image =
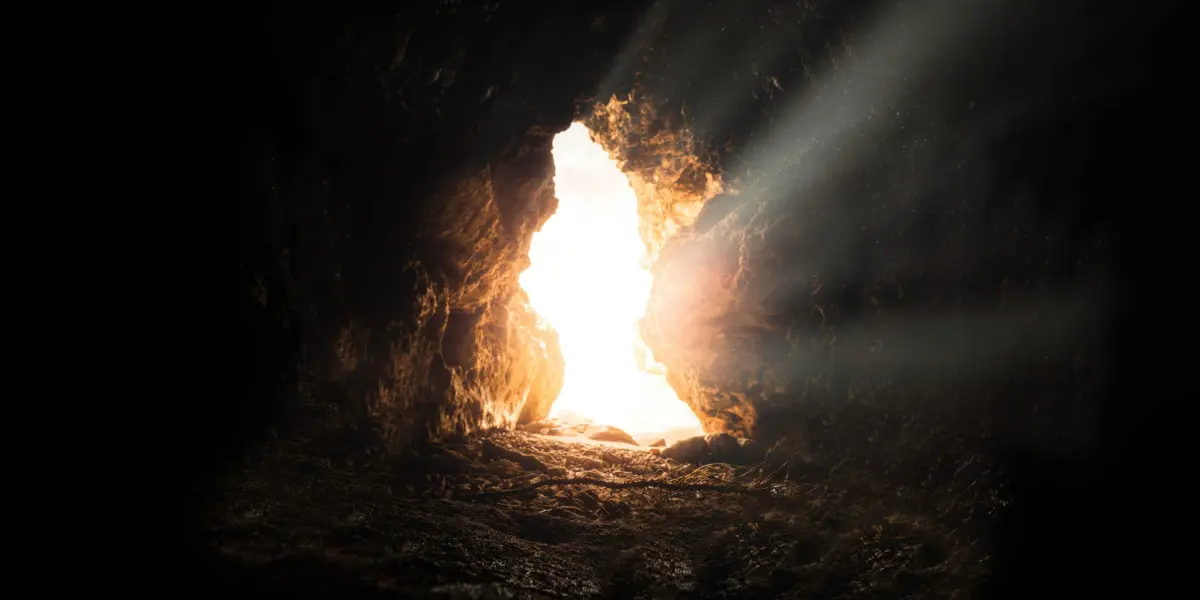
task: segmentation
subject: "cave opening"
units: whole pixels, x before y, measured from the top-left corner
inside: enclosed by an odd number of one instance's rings
[[[657,362],[638,329],[651,293],[652,277],[646,244],[639,233],[638,200],[628,178],[600,144],[592,140],[586,125],[576,122],[552,140],[557,210],[533,237],[529,253],[530,264],[518,279],[536,313],[557,331],[565,365],[563,385],[550,410],[550,417],[567,424],[609,426],[621,429],[641,443],[668,442],[704,434],[700,419],[667,382],[665,367]]]

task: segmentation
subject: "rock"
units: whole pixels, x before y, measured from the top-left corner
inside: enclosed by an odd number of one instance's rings
[[[717,433],[680,440],[662,451],[661,456],[681,462],[695,463],[716,462],[741,463],[754,460],[755,452],[759,446],[750,441],[744,441],[726,433]]]
[[[519,465],[513,461],[503,458],[497,458],[484,468],[487,472],[500,478],[506,479],[520,475],[526,471]]]
[[[766,452],[762,445],[755,440],[747,438],[737,438],[740,449],[740,457],[743,462],[758,462],[764,460]]]
[[[483,457],[486,459],[504,459],[509,460],[527,470],[534,471],[546,471],[547,467],[541,460],[536,457],[505,448],[485,439],[483,442]]]
[[[555,467],[551,467],[546,471],[549,476],[556,477],[566,477],[568,473],[566,469],[562,467],[556,466]]]
[[[605,500],[600,502],[598,516],[605,519],[610,519],[619,517],[628,513],[628,503],[621,502],[617,502],[610,500]]]
[[[774,567],[768,563],[760,563],[747,571],[745,575],[746,582],[751,585],[766,585],[770,579],[770,574]]]
[[[698,436],[681,440],[661,451],[663,457],[683,462],[687,462],[698,463],[708,456],[709,449],[708,444],[704,436]]]
[[[589,428],[589,424],[585,423],[577,424],[572,427],[575,431],[581,434],[586,433]]]
[[[606,463],[613,465],[622,464],[625,462],[624,458],[617,454],[612,452],[603,452],[601,455],[601,459]]]
[[[545,435],[554,436],[561,436],[565,435],[563,429],[556,427],[545,431]]]
[[[543,434],[549,434],[549,432],[560,428],[561,425],[557,419],[553,418],[546,418],[521,425],[517,429],[526,433]]]
[[[426,459],[432,470],[437,473],[456,474],[464,473],[469,471],[473,465],[472,461],[457,453],[446,449],[441,449],[435,453],[429,455]]]
[[[736,438],[727,433],[715,433],[704,436],[706,441],[711,459],[718,462],[725,462],[736,461],[740,458],[741,452],[741,447]]]
[[[662,452],[659,448],[653,448],[650,450],[650,454],[656,456],[661,456]]]
[[[600,469],[605,467],[605,463],[600,460],[584,456],[579,457],[577,462],[585,469]]]
[[[593,440],[626,443],[632,445],[637,445],[636,441],[626,432],[618,428],[610,426],[606,426],[598,431],[589,435],[589,438]]]
[[[665,439],[661,438],[648,445],[653,448],[658,448],[665,447],[666,445]]]
[[[548,514],[562,518],[591,520],[591,516],[584,511],[576,507],[570,506],[565,507],[557,507],[550,510]]]
[[[598,496],[593,491],[588,490],[577,494],[573,494],[573,498],[577,504],[589,510],[594,510],[601,507]]]

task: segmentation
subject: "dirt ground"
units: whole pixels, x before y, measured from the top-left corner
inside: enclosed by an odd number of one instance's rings
[[[435,446],[383,466],[340,465],[314,451],[305,440],[275,440],[241,468],[217,483],[205,521],[207,546],[219,564],[221,576],[240,589],[296,596],[319,595],[424,598],[971,598],[988,575],[989,557],[974,531],[979,518],[993,511],[974,500],[965,513],[958,493],[921,492],[875,482],[853,473],[797,474],[760,465],[686,464],[663,458],[647,450],[614,443],[581,444],[536,434],[503,431],[460,443]],[[606,488],[595,483],[656,482],[645,487]],[[591,483],[564,485],[547,481],[583,478]]]

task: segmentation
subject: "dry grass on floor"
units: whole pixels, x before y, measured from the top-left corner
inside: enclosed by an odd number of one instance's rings
[[[988,557],[961,521],[935,517],[945,499],[924,499],[904,489],[880,485],[847,473],[820,482],[788,480],[761,467],[679,464],[643,451],[566,443],[521,433],[498,433],[463,444],[434,447],[391,468],[337,467],[299,441],[279,441],[220,485],[218,499],[207,516],[211,545],[245,579],[267,590],[379,594],[398,597],[659,598],[967,598],[987,574]],[[548,485],[524,492],[498,495],[493,492],[527,487],[548,479],[585,477],[611,482],[656,481],[719,486],[745,491],[673,490],[652,488],[614,489],[589,485]],[[485,451],[485,442],[537,459],[523,466]]]

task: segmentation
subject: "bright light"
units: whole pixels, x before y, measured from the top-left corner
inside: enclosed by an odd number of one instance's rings
[[[554,138],[555,184],[558,210],[533,237],[530,252],[531,266],[521,274],[520,284],[528,294],[532,307],[557,330],[565,362],[564,386],[549,415],[571,421],[585,419],[622,428],[633,436],[656,435],[676,438],[703,434],[698,417],[678,398],[638,332],[637,325],[647,306],[653,275],[641,265],[647,248],[639,236],[637,200],[628,180],[599,144],[592,142],[585,126],[578,122]]]

